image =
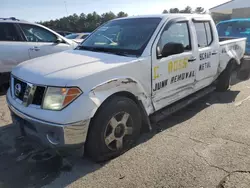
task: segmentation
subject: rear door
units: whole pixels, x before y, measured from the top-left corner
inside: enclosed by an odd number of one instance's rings
[[[196,67],[197,67],[196,62],[197,57],[194,55],[196,54],[192,46],[193,42],[190,40],[192,39],[190,29],[190,21],[186,20],[172,20],[167,23],[161,32],[160,36],[158,36],[152,50],[152,98],[156,111],[164,107],[169,104],[174,102],[183,97],[188,95],[193,92],[193,88],[194,84]],[[186,51],[182,53],[165,57],[158,56],[166,43],[182,43]]]
[[[25,42],[23,37],[14,23],[2,23],[4,22],[0,23],[0,72],[11,72],[12,68],[13,68],[20,63],[29,59],[29,55],[28,51],[29,47]]]
[[[198,45],[197,44],[198,50],[199,58],[197,62],[195,90],[198,90],[211,84],[214,80],[215,75],[217,74],[219,62],[219,43],[217,35],[215,26],[214,25],[211,21],[207,20],[201,21],[203,20],[195,21],[195,19],[193,23],[196,32]]]
[[[59,52],[73,48],[69,44],[64,41],[58,43],[58,36],[48,30],[45,29],[36,25],[28,24],[19,24],[27,40],[27,43],[32,44],[32,46],[29,50],[29,52],[30,58],[34,58],[54,53]]]

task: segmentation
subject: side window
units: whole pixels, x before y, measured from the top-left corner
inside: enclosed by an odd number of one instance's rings
[[[194,23],[196,31],[197,36],[198,46],[199,48],[203,48],[209,46],[210,46],[213,41],[212,29],[211,28],[210,22],[206,21],[207,22],[198,22]]]
[[[206,22],[205,25],[205,27],[207,35],[207,42],[209,46],[213,41],[212,30],[211,26],[209,22]]]
[[[35,25],[25,24],[20,24],[21,29],[22,29],[27,40],[27,41],[32,42],[56,42],[57,38],[57,36],[49,31],[41,27]]]
[[[164,46],[168,43],[179,43],[183,44],[184,48],[187,50],[191,50],[190,34],[189,33],[188,23],[186,22],[181,22],[179,23],[175,23],[171,25],[168,29],[164,30],[159,41],[158,46],[160,49],[161,50],[162,50]]]
[[[22,41],[20,36],[17,31],[15,27],[12,23],[0,23],[0,41]]]

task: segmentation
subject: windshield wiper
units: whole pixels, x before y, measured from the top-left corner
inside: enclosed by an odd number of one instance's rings
[[[123,56],[130,57],[131,55],[125,52],[110,52],[111,54],[120,55],[118,56]]]
[[[99,52],[105,52],[109,53],[111,51],[104,48],[97,48],[93,47],[83,46],[79,45],[77,48],[77,49],[90,51]]]
[[[102,52],[106,53],[113,54],[121,56],[124,56],[129,57],[134,55],[129,54],[126,52],[118,51],[111,49],[106,48],[102,48],[88,47],[79,45],[77,48],[78,49],[97,52]]]
[[[91,47],[88,47],[80,45],[79,46],[78,45],[76,49],[81,50],[94,51],[96,51],[95,48]]]

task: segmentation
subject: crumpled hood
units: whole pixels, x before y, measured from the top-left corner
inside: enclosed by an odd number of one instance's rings
[[[17,67],[13,69],[12,74],[17,77],[28,82],[36,84],[56,86],[65,86],[69,83],[75,80],[103,71],[119,66],[132,61],[136,58],[120,56],[111,54],[95,52],[78,50],[70,50],[50,55],[37,58],[21,63]]]

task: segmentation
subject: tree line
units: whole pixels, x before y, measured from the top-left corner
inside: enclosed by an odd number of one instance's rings
[[[116,15],[112,12],[111,11],[100,15],[95,12],[87,14],[82,13],[79,15],[75,14],[65,17],[59,19],[41,22],[38,23],[41,24],[45,26],[54,30],[59,30],[73,32],[91,32],[96,28],[102,24],[108,21],[117,18],[126,17],[129,15],[126,13],[121,11]]]
[[[177,8],[172,8],[168,10],[164,9],[162,13],[164,14],[169,13],[191,13],[204,14],[206,13],[205,9],[202,7],[198,7],[194,10],[189,6],[188,5],[185,9],[181,10]]]
[[[82,13],[79,15],[75,14],[65,17],[59,19],[41,22],[38,23],[41,24],[45,26],[54,30],[68,31],[71,32],[91,32],[96,28],[102,24],[108,21],[116,18],[127,17],[128,15],[127,13],[123,12],[122,11],[117,14],[113,14],[115,13],[111,12],[104,13],[100,15],[95,12],[87,14]],[[193,10],[190,6],[187,6],[187,7],[182,10],[181,10],[177,8],[172,8],[168,10],[163,10],[162,14],[173,13],[192,13],[205,14],[206,12],[204,8],[202,7],[198,7]],[[212,15],[216,21],[220,19],[223,20],[223,18],[227,18],[228,17],[223,17],[223,15]]]

